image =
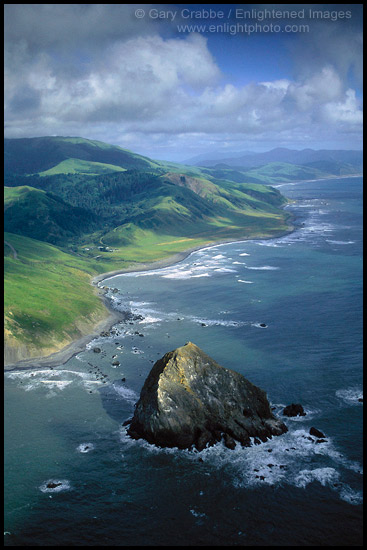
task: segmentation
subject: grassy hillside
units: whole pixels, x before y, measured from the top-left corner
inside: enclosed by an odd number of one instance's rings
[[[93,268],[65,253],[52,245],[22,236],[5,233],[4,283],[5,287],[4,299],[5,317],[5,346],[6,358],[9,362],[22,358],[43,355],[57,351],[90,329],[98,319],[105,315],[105,309],[89,283],[91,273],[96,273]]]
[[[282,208],[286,201],[278,191],[268,186],[249,183],[240,171],[231,179],[233,170],[225,170],[225,178],[214,171],[151,160],[114,146],[80,138],[34,138],[27,140],[6,140],[5,149],[6,179],[4,210],[6,236],[4,249],[5,265],[5,330],[8,361],[31,356],[44,355],[63,347],[104,314],[105,310],[89,283],[91,276],[165,258],[188,249],[221,240],[278,235],[289,229],[289,215]]]
[[[61,162],[55,166],[38,174],[41,176],[60,174],[75,174],[75,173],[96,175],[101,174],[108,173],[116,171],[123,171],[127,169],[110,164],[97,162],[87,161],[79,159],[70,158]]]

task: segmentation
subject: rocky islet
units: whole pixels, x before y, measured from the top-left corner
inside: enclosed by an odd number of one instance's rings
[[[273,436],[284,434],[288,430],[283,422],[275,417],[271,411],[265,392],[250,382],[239,373],[221,366],[194,344],[190,342],[166,354],[154,364],[143,386],[139,400],[136,405],[134,415],[128,427],[128,434],[135,439],[143,438],[149,442],[162,447],[195,448],[199,451],[223,439],[224,445],[233,450],[238,442],[244,446],[250,446],[252,437],[264,442]]]

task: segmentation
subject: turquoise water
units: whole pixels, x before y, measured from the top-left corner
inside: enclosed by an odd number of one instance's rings
[[[358,399],[362,397],[362,178],[345,178],[279,186],[280,191],[296,202],[289,207],[296,215],[298,229],[290,235],[275,240],[238,242],[200,250],[179,264],[163,270],[115,277],[100,283],[120,290],[110,294],[115,306],[136,316],[116,326],[116,335],[91,342],[85,350],[60,367],[12,371],[5,374],[5,546],[128,546],[133,545],[334,546],[362,544],[362,404]],[[163,354],[191,340],[222,365],[238,371],[265,390],[278,415],[289,402],[302,403],[307,413],[305,417],[285,420],[290,432],[258,446],[232,451],[219,444],[200,453],[157,448],[142,441],[129,440],[122,423],[131,416],[142,385],[154,362]],[[308,438],[311,425],[324,432],[327,441],[317,444]],[[52,490],[46,487],[51,480],[58,486]]]

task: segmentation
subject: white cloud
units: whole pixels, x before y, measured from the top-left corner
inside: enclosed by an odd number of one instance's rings
[[[305,36],[301,41],[309,47],[303,67],[295,78],[280,78],[238,86],[225,80],[204,36],[196,34],[164,39],[157,33],[160,26],[144,20],[139,28],[131,16],[134,5],[127,7],[106,5],[23,5],[22,9],[16,6],[10,8],[18,25],[7,25],[5,76],[5,120],[7,138],[40,135],[81,135],[114,143],[149,154],[149,143],[164,158],[164,150],[188,148],[205,143],[222,143],[235,144],[241,142],[291,144],[324,139],[349,143],[350,136],[360,137],[362,118],[362,107],[352,86],[345,84],[347,68],[359,66],[355,58],[361,37],[355,37],[347,48],[345,38],[341,38],[345,51],[338,45],[333,26],[327,27],[324,49],[311,65],[308,53],[316,51]],[[337,64],[330,44],[336,46],[341,58]]]
[[[345,96],[342,101],[332,102],[328,103],[324,108],[325,119],[334,123],[345,123],[349,125],[361,125],[363,122],[363,114],[362,112],[354,90],[348,89],[345,94]]]
[[[296,82],[289,85],[288,92],[289,97],[294,100],[301,111],[305,111],[313,108],[315,104],[319,105],[340,98],[343,86],[340,77],[332,67],[325,67],[320,71],[313,75],[309,78],[302,82]]]

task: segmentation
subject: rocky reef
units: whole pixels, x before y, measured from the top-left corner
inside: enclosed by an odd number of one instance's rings
[[[212,445],[223,438],[224,444],[229,448],[234,449],[237,441],[244,446],[251,446],[251,436],[256,444],[287,431],[287,427],[272,414],[265,392],[250,382],[240,374],[219,365],[194,344],[190,342],[166,354],[154,364],[145,382],[132,419],[129,423],[128,434],[135,439],[143,438],[150,443],[163,447],[194,448],[200,451],[208,445]]]

